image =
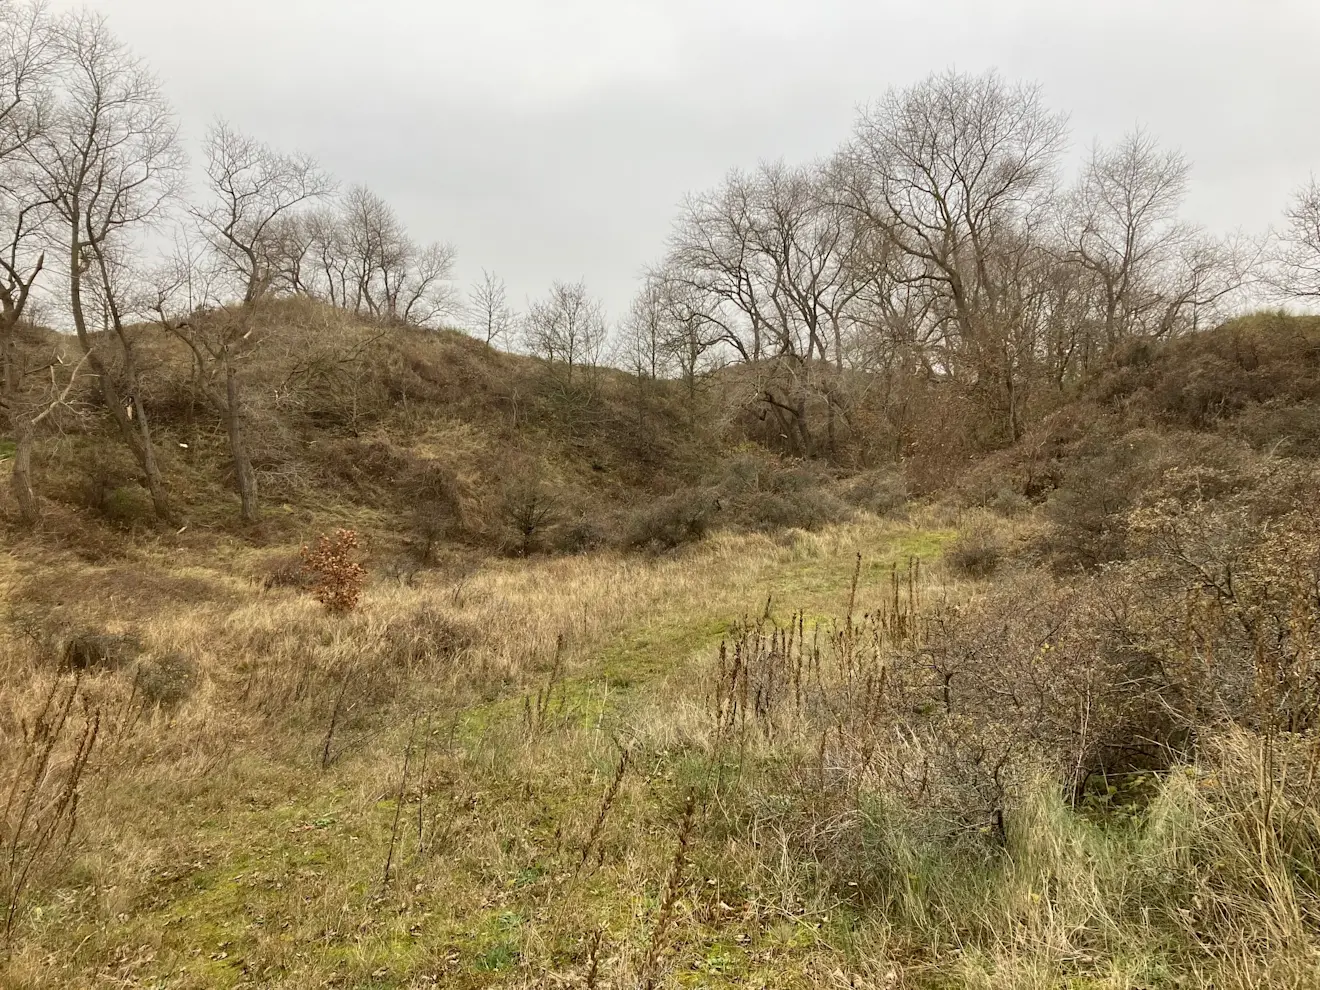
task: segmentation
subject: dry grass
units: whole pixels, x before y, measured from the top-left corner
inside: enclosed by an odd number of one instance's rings
[[[132,560],[96,566],[65,558],[55,567],[6,557],[3,581],[11,619],[4,664],[6,739],[62,673],[58,657],[71,625],[137,637],[146,663],[167,656],[188,657],[196,669],[191,694],[168,707],[151,704],[137,689],[136,665],[85,674],[82,692],[125,725],[99,752],[83,800],[75,867],[46,887],[25,918],[7,979],[20,987],[49,952],[65,958],[64,980],[74,986],[100,972],[128,982],[169,971],[186,986],[240,981],[239,955],[252,972],[282,973],[294,987],[346,968],[362,977],[406,962],[408,972],[454,968],[485,972],[468,951],[491,933],[468,931],[513,877],[588,844],[602,857],[591,876],[618,884],[602,923],[613,934],[630,917],[646,931],[646,905],[625,893],[653,888],[653,863],[641,849],[624,853],[611,818],[656,812],[636,789],[657,783],[625,781],[604,820],[594,826],[615,743],[646,699],[640,688],[712,649],[730,620],[769,597],[803,592],[826,608],[847,583],[838,561],[863,546],[880,555],[939,544],[921,528],[869,522],[815,536],[717,538],[680,556],[653,559],[610,555],[489,564],[466,576],[429,573],[416,587],[378,580],[351,615],[330,616],[297,589],[261,588],[264,554],[238,550],[217,567],[137,550]],[[424,777],[414,768],[404,797],[422,828],[403,831],[390,890],[379,890],[407,731],[414,713],[427,712],[429,757]],[[401,953],[397,928],[375,922],[383,897],[414,920],[444,902],[447,920],[422,940],[429,954]],[[349,906],[359,963],[337,950],[292,963],[281,947],[342,931]],[[548,729],[530,737],[519,718],[523,699],[544,688],[561,642],[563,673],[546,698]],[[254,927],[243,904],[254,898],[281,922]],[[235,877],[279,875],[257,896]],[[571,901],[575,912],[592,903],[584,877]],[[296,866],[309,844],[327,869]],[[417,831],[430,838],[422,861],[408,845]],[[602,969],[627,948],[607,940]],[[557,969],[561,945],[538,964]],[[536,955],[520,945],[518,972]],[[433,891],[417,909],[419,879]],[[493,948],[489,973],[506,972]],[[560,941],[579,929],[568,924],[553,936]],[[197,958],[193,945],[217,943]]]
[[[1312,743],[1226,729],[1194,766],[1163,775],[1136,811],[1080,815],[1051,777],[1022,772],[1005,788],[1003,829],[983,831],[958,818],[959,778],[944,775],[949,801],[925,802],[902,774],[924,750],[932,761],[965,752],[909,730],[926,686],[915,675],[947,612],[987,593],[938,562],[955,521],[928,510],[903,523],[866,517],[813,532],[714,537],[668,557],[595,553],[569,558],[487,562],[472,570],[369,583],[356,612],[332,617],[298,588],[262,588],[270,554],[237,547],[221,558],[140,549],[133,558],[93,566],[70,557],[52,564],[0,557],[0,585],[10,612],[1,670],[0,754],[62,673],[59,646],[73,627],[138,637],[144,653],[133,665],[84,673],[81,689],[103,716],[101,740],[87,769],[69,858],[31,887],[0,987],[325,987],[760,986],[1073,988],[1315,986],[1316,972],[1312,837],[1320,823],[1304,785],[1317,766]],[[192,662],[191,690],[167,704],[143,698],[138,667],[177,655]],[[877,683],[899,656],[912,660],[906,696]],[[1261,832],[1263,782],[1269,782],[1273,829]],[[1007,548],[1027,523],[996,522]]]

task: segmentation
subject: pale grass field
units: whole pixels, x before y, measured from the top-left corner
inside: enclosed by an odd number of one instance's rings
[[[106,569],[70,564],[53,576],[15,558],[0,564],[0,591],[20,601],[36,581],[56,581],[62,609],[91,625],[139,636],[149,658],[179,653],[197,665],[191,694],[177,706],[142,704],[126,671],[87,675],[82,685],[103,719],[68,855],[36,875],[26,892],[11,956],[0,958],[0,987],[452,987],[651,986],[1075,988],[1313,986],[1316,959],[1306,918],[1289,917],[1287,890],[1258,905],[1225,902],[1247,941],[1176,973],[1163,961],[1181,938],[1165,906],[1139,903],[1162,882],[1186,872],[1198,842],[1221,850],[1224,868],[1278,875],[1235,836],[1231,804],[1210,801],[1198,771],[1170,775],[1140,831],[1110,833],[1078,820],[1045,782],[1027,794],[1005,858],[955,846],[941,850],[861,798],[795,805],[782,769],[816,765],[814,728],[788,720],[777,737],[744,735],[735,761],[709,715],[717,648],[741,620],[786,624],[795,610],[833,630],[847,611],[855,572],[857,616],[886,606],[894,567],[922,558],[924,599],[964,601],[976,588],[952,579],[938,561],[941,545],[969,521],[919,509],[909,521],[862,520],[815,533],[716,537],[671,557],[602,555],[485,563],[465,575],[424,574],[417,586],[374,580],[356,613],[335,619],[299,591],[260,588],[261,558],[240,549],[209,562],[150,554]],[[36,636],[11,627],[4,658],[0,746],[9,747],[60,674]],[[895,883],[874,899],[850,892],[868,879],[830,875],[828,848],[865,832]],[[1224,750],[1249,769],[1253,742],[1236,738]],[[685,811],[691,794],[714,795]]]

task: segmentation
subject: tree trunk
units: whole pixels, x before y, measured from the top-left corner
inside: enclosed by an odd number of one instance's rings
[[[231,366],[226,368],[226,397],[225,418],[241,504],[241,518],[246,523],[255,523],[259,516],[257,480],[246,445],[243,429],[241,390],[236,370]]]
[[[836,411],[832,393],[827,391],[825,395],[827,406],[827,440],[830,460],[836,463],[838,459],[836,429]]]
[[[135,429],[129,424],[129,444],[143,471],[156,516],[161,520],[171,525],[177,525],[177,518],[172,511],[162,473],[158,463],[147,417],[136,386],[137,377],[134,369],[128,377],[134,386],[133,402]]]
[[[16,448],[12,468],[11,485],[20,510],[20,518],[25,526],[31,527],[36,525],[40,517],[39,506],[31,485],[31,456],[35,435],[32,425],[16,415],[14,421]]]
[[[799,397],[795,411],[795,425],[799,435],[802,448],[806,457],[815,457],[814,446],[808,425],[806,401],[805,397]]]
[[[71,308],[78,340],[98,381],[102,397],[122,438],[130,449],[143,472],[157,517],[173,526],[177,521],[169,505],[166,489],[155,455],[148,422],[138,393],[136,369],[131,349],[121,333],[121,342],[125,351],[125,369],[132,389],[131,404],[124,402],[107,367],[90,341],[82,301],[82,261],[78,231],[78,222],[74,220],[71,250],[70,291]]]

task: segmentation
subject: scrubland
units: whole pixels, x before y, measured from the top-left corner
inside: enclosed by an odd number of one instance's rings
[[[614,468],[639,437],[607,405],[573,438],[471,414],[468,444],[424,446],[387,402],[371,427],[377,466],[368,476],[323,478],[314,444],[286,468],[305,493],[254,530],[199,523],[227,494],[192,448],[191,527],[177,533],[120,512],[124,499],[78,504],[87,488],[47,489],[48,524],[12,540],[0,564],[5,604],[0,729],[3,791],[4,986],[240,987],[827,986],[880,987],[1312,987],[1318,982],[1320,539],[1307,357],[1265,320],[1205,336],[1170,354],[1123,364],[1083,399],[1044,419],[1021,443],[975,462],[939,491],[909,493],[892,473],[828,471],[739,444],[718,446],[680,482],[621,480]],[[327,611],[310,592],[295,540],[342,527],[359,530],[366,585],[352,609]],[[523,449],[558,501],[533,534],[491,496],[522,481],[477,476],[501,431],[541,439]],[[419,524],[415,488],[391,502],[394,480],[441,473],[456,480],[443,531]],[[48,478],[91,472],[74,442],[50,455]],[[594,537],[565,539],[590,522]]]

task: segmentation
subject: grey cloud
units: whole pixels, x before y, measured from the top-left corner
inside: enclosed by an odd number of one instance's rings
[[[616,314],[626,307],[638,271],[660,253],[674,206],[683,194],[764,158],[809,159],[827,154],[846,136],[856,106],[938,69],[998,69],[1007,77],[1040,81],[1051,104],[1070,113],[1077,148],[1143,123],[1164,142],[1181,147],[1196,165],[1187,214],[1210,226],[1263,228],[1277,218],[1291,189],[1320,164],[1320,132],[1310,125],[1320,88],[1312,57],[1320,42],[1320,5],[1300,0],[1125,0],[1103,3],[1058,0],[941,0],[934,2],[687,0],[490,0],[468,3],[409,0],[237,0],[221,5],[162,0],[98,0],[120,35],[156,65],[194,138],[216,113],[265,139],[310,150],[346,181],[364,182],[397,205],[417,236],[455,242],[464,277],[491,267],[506,275],[515,299],[537,294],[553,278],[585,277]]]

